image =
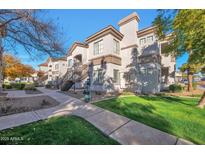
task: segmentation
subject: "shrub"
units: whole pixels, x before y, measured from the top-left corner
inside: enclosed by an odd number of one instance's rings
[[[26,84],[24,83],[11,83],[11,86],[15,89],[19,90],[23,90]]]
[[[12,86],[9,84],[3,84],[3,88],[6,89],[12,89]]]
[[[169,86],[169,91],[174,92],[180,92],[184,89],[183,88],[181,85],[177,84],[173,84]]]
[[[24,91],[25,90],[36,90],[35,85],[33,84],[29,84],[25,85]]]

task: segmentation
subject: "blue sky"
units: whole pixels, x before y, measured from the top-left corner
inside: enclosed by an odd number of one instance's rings
[[[118,29],[119,29],[118,25],[117,24],[119,20],[131,13],[135,11],[137,12],[140,18],[139,29],[141,29],[150,26],[152,23],[157,14],[156,10],[147,9],[149,10],[132,10],[128,9],[130,10],[48,10],[47,9],[45,18],[50,18],[54,20],[56,22],[63,33],[65,44],[64,48],[67,50],[74,41],[84,41],[86,37],[87,37],[105,27],[108,25],[112,25]],[[24,63],[32,65],[35,69],[37,69],[39,64],[45,61],[47,57],[46,55],[41,57],[38,58],[40,59],[31,60],[29,56],[25,54],[25,53],[22,48],[18,55],[17,55],[22,61]],[[177,59],[177,68],[187,60],[187,55],[183,55],[182,57],[178,58]]]

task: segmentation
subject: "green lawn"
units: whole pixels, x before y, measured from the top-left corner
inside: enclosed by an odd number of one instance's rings
[[[17,127],[13,129],[9,129],[4,131],[0,131],[0,144],[30,144],[34,145],[53,144],[68,145],[66,144],[75,145],[79,144],[84,145],[91,144],[91,145],[95,144],[99,145],[104,144],[118,144],[117,142],[106,136],[102,134],[99,130],[89,123],[81,118],[73,116],[66,116],[64,117],[59,117],[51,118],[51,119],[33,123],[22,126]]]
[[[126,95],[128,96],[123,96],[113,99],[103,101],[95,103],[95,105],[127,117],[134,120],[141,122],[153,127],[175,135],[179,137],[187,139],[195,143],[200,144],[205,144],[205,109],[200,109],[195,106],[199,98],[184,98],[180,97],[158,96],[130,96]]]

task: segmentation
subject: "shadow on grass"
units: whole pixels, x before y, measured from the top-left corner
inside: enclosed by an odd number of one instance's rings
[[[180,104],[191,106],[195,106],[196,104],[192,102],[194,101],[190,99],[190,100],[186,99],[186,100],[182,98],[180,98],[169,96],[158,95],[156,96],[149,96],[143,95],[141,96],[137,96],[139,97],[149,101],[160,101],[158,102],[163,101],[165,103],[170,103],[174,104],[173,103],[177,104],[181,103]],[[191,101],[191,104],[190,102]]]
[[[172,130],[170,123],[166,120],[166,118],[158,114],[157,109],[151,103],[149,104],[142,104],[140,103],[123,100],[123,98],[119,99],[113,99],[96,103],[94,104],[105,109],[107,109],[111,111],[121,115],[127,117],[131,119],[145,124],[146,125],[148,125],[154,128],[161,129],[159,130],[170,132],[170,130]]]

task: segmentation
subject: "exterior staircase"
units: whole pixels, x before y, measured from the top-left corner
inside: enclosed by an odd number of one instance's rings
[[[68,69],[66,73],[63,77],[61,83],[61,91],[68,91],[74,84],[78,82],[82,82],[83,80],[87,78],[88,74],[88,67],[85,63],[84,65],[80,64],[79,65],[75,70],[69,69]]]

